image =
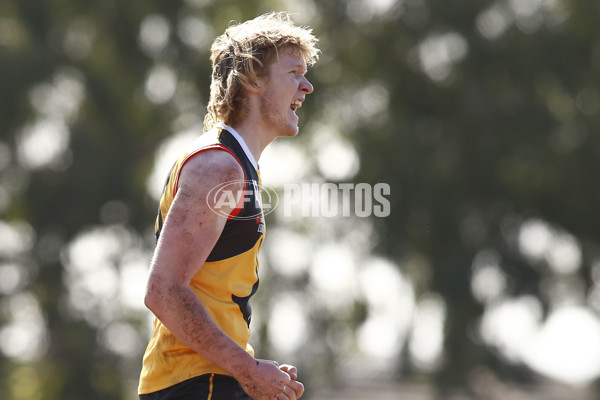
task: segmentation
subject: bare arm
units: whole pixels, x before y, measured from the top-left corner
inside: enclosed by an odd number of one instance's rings
[[[217,326],[190,287],[190,281],[207,258],[218,239],[226,222],[226,217],[213,212],[207,202],[207,196],[210,190],[221,183],[233,181],[244,181],[243,171],[232,155],[219,150],[200,153],[186,163],[181,172],[178,190],[165,221],[152,262],[144,303],[179,340],[233,376],[255,400],[271,400],[287,386],[302,384],[290,380],[289,375],[278,368],[276,363],[256,360]],[[227,215],[230,211],[226,206],[220,209]],[[240,184],[239,191],[244,188]]]

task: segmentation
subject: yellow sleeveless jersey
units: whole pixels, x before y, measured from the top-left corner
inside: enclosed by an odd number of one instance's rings
[[[221,235],[207,259],[191,281],[190,286],[218,326],[243,348],[253,355],[253,350],[249,344],[251,309],[249,301],[258,288],[258,253],[263,240],[265,228],[260,196],[260,179],[257,164],[239,134],[229,127],[221,126],[201,135],[176,162],[169,175],[162,195],[156,225],[156,235],[159,239],[163,223],[175,195],[181,170],[187,161],[200,152],[212,149],[227,151],[235,157],[243,168],[245,179],[244,196],[237,209],[229,216]],[[159,320],[155,317],[153,334],[145,352],[138,390],[139,394],[151,393],[168,387],[193,377],[209,373],[225,374],[227,373],[179,341]],[[218,189],[209,194],[217,196],[226,194]]]

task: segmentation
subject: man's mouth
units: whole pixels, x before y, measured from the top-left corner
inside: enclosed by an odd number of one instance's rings
[[[302,106],[302,102],[299,100],[294,100],[296,101],[292,102],[290,106],[291,110],[295,112],[296,110]]]

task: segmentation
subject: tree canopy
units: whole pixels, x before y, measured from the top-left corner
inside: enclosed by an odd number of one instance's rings
[[[422,0],[240,1],[195,0],[160,2],[6,0],[0,4],[0,385],[8,399],[133,399],[149,326],[149,313],[141,303],[144,281],[152,250],[157,187],[163,179],[171,148],[201,132],[210,78],[209,46],[231,21],[242,21],[266,12],[288,10],[299,24],[314,28],[322,58],[306,75],[315,88],[300,111],[301,134],[296,138],[274,142],[262,165],[266,181],[287,201],[284,184],[389,184],[390,214],[384,217],[286,215],[282,206],[269,215],[260,291],[255,301],[254,339],[261,358],[286,357],[300,366],[309,389],[343,381],[345,364],[368,358],[393,366],[389,379],[424,379],[443,393],[472,386],[477,372],[486,371],[505,381],[534,383],[541,377],[596,386],[600,366],[583,364],[580,375],[565,375],[544,367],[534,353],[545,349],[541,334],[566,310],[588,322],[588,334],[600,329],[600,241],[597,174],[600,169],[600,41],[597,34],[600,9],[594,1],[518,0],[439,2]],[[600,356],[598,340],[576,330],[562,337],[566,354]],[[274,326],[292,324],[285,344]],[[549,364],[565,361],[557,351]]]

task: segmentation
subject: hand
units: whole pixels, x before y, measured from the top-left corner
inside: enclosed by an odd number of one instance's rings
[[[255,400],[296,400],[302,395],[304,388],[302,384],[292,379],[287,371],[290,371],[296,377],[296,370],[294,367],[285,365],[280,368],[277,362],[265,360],[255,360],[255,365],[248,371],[235,377],[241,385],[245,392]]]
[[[292,381],[293,384],[298,385],[295,389],[290,386],[285,386],[283,391],[276,396],[273,400],[294,400],[299,399],[302,395],[304,388],[301,383],[296,381]]]
[[[288,374],[292,380],[289,384],[284,387],[284,391],[275,398],[277,400],[294,400],[299,399],[302,395],[304,391],[304,385],[300,382],[296,381],[297,377],[297,369],[295,366],[284,364],[279,366],[280,369]]]
[[[280,370],[284,371],[285,372],[289,375],[292,380],[296,380],[297,378],[297,368],[294,366],[286,364],[283,364],[279,366]]]

